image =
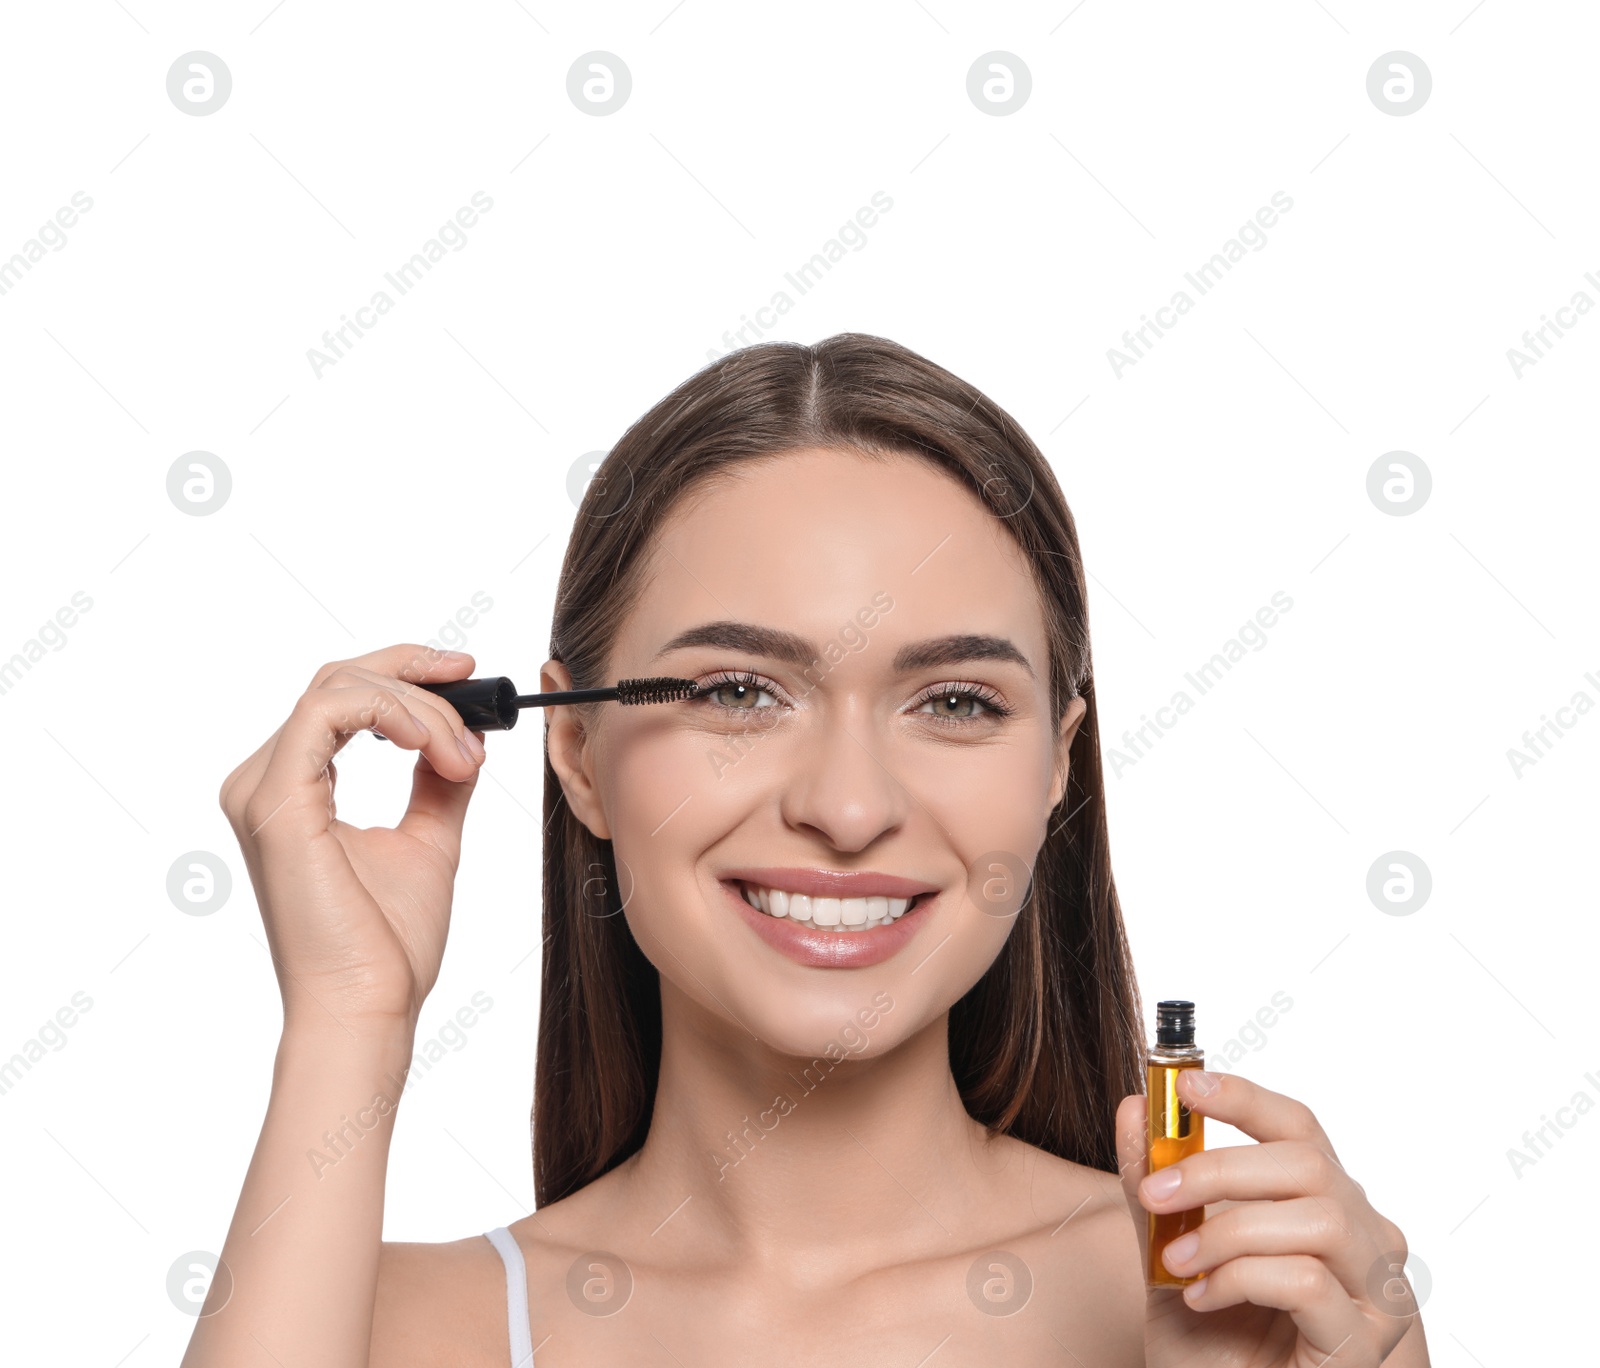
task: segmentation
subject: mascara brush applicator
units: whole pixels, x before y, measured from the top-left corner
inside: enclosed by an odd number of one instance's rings
[[[667,676],[620,680],[615,686],[520,695],[510,677],[498,676],[418,685],[450,703],[470,729],[478,731],[510,730],[515,725],[523,708],[614,700],[626,705],[679,701],[694,696],[701,688],[695,681]]]

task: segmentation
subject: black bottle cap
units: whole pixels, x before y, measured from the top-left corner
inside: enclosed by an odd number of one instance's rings
[[[1194,1002],[1187,1000],[1160,1000],[1157,1005],[1157,1044],[1164,1046],[1193,1046],[1195,1041]]]

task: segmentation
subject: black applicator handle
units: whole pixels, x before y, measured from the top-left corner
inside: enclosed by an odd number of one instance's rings
[[[622,680],[615,686],[520,695],[509,677],[499,676],[418,685],[451,703],[469,729],[478,731],[509,730],[515,725],[522,708],[616,700],[624,704],[647,704],[678,701],[694,696],[700,689],[694,681],[669,677],[653,677]]]
[[[514,727],[520,715],[517,690],[507,676],[468,679],[442,683],[424,683],[419,686],[441,697],[455,708],[468,728],[477,731],[508,730]]]

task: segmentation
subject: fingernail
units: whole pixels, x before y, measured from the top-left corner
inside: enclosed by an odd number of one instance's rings
[[[1143,1182],[1144,1190],[1150,1199],[1156,1201],[1164,1200],[1177,1190],[1182,1180],[1182,1172],[1176,1168],[1165,1168],[1146,1177]]]
[[[1198,1300],[1203,1295],[1207,1285],[1207,1277],[1203,1276],[1195,1282],[1186,1286],[1182,1292],[1186,1299],[1191,1302]]]
[[[1217,1076],[1204,1070],[1185,1070],[1184,1073],[1190,1081],[1190,1088],[1197,1097],[1209,1097],[1216,1093],[1220,1085]]]
[[[1192,1257],[1198,1248],[1199,1236],[1197,1232],[1189,1232],[1174,1240],[1165,1247],[1164,1257],[1169,1265],[1182,1264]]]
[[[466,741],[458,736],[456,743],[464,758],[471,764],[475,766],[478,764],[482,757],[474,753],[469,747]]]
[[[469,658],[467,653],[451,650],[447,650],[442,653],[443,658],[453,660],[465,660]]]
[[[411,720],[417,731],[425,737],[429,735],[430,731],[425,722],[414,714],[408,711],[407,715]]]

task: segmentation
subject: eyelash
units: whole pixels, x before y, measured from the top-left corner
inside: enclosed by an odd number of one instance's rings
[[[947,697],[970,698],[984,705],[994,717],[1003,718],[1010,716],[1012,711],[992,689],[971,682],[955,681],[927,689],[914,705],[919,709],[930,701]],[[765,710],[738,708],[714,702],[710,696],[721,687],[736,685],[765,691],[778,697],[780,692],[769,681],[748,672],[723,671],[712,674],[701,681],[702,692],[692,701],[705,703],[724,712],[748,713]],[[960,718],[944,717],[929,713],[940,725],[961,727],[970,726],[982,720],[982,714]]]

